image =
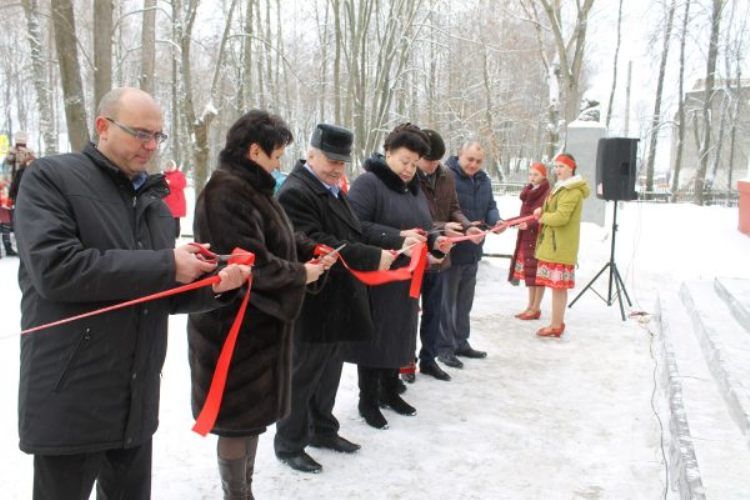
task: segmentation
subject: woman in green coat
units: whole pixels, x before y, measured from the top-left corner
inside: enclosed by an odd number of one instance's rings
[[[540,329],[536,334],[545,337],[560,337],[565,329],[564,316],[568,295],[568,290],[574,286],[574,267],[576,263],[580,238],[580,228],[583,200],[589,196],[590,190],[586,182],[580,175],[575,175],[576,163],[573,156],[563,152],[555,158],[554,165],[557,182],[542,207],[536,209],[533,214],[538,217],[541,227],[537,240],[535,256],[538,260],[536,284],[552,288],[552,314],[550,326]]]

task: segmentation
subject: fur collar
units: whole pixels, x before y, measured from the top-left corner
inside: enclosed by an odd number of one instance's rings
[[[419,181],[416,174],[408,183],[404,183],[400,177],[390,169],[386,163],[383,155],[376,153],[365,161],[363,166],[366,171],[371,172],[377,177],[390,189],[398,193],[405,193],[409,192],[415,196],[418,194],[419,186]]]
[[[273,196],[276,183],[274,177],[259,165],[255,162],[247,158],[242,159],[221,157],[221,161],[219,169],[225,170],[244,179],[248,182],[256,189],[269,196]]]
[[[549,191],[549,183],[547,179],[543,179],[541,183],[537,185],[529,184],[523,189],[520,195],[520,199],[528,203],[533,204],[540,198],[546,197]]]

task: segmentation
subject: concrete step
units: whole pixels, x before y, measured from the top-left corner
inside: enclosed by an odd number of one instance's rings
[[[725,400],[729,413],[744,436],[744,442],[750,449],[750,362],[750,339],[716,292],[712,284],[708,282],[692,282],[681,285],[680,293],[684,306],[689,312],[694,331],[699,341],[709,368]]]
[[[746,499],[750,493],[750,451],[747,447],[745,436],[730,414],[722,389],[716,382],[710,366],[713,362],[707,362],[697,334],[693,332],[690,310],[683,304],[680,294],[666,292],[660,295],[657,306],[663,352],[663,378],[670,411],[669,421],[670,435],[669,459],[672,490],[678,491],[681,498],[702,499]]]
[[[738,323],[750,334],[750,281],[741,279],[725,278],[716,278],[714,281],[714,288],[718,294],[728,306]]]

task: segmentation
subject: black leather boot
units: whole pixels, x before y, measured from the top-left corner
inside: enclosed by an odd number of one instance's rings
[[[378,403],[380,388],[380,371],[376,368],[364,367],[360,365],[358,369],[360,393],[358,408],[360,414],[365,420],[367,424],[378,429],[387,429],[388,425],[387,421],[380,411]]]
[[[416,409],[404,401],[400,396],[398,392],[399,374],[397,369],[393,370],[383,370],[381,382],[382,384],[381,405],[391,409],[399,414],[407,416],[415,416],[417,413]]]

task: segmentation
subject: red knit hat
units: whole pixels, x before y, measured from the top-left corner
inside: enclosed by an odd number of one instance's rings
[[[546,178],[547,176],[547,169],[545,165],[540,162],[536,162],[531,165],[530,170],[532,170],[536,171],[541,175]]]
[[[555,157],[554,162],[563,164],[570,168],[574,174],[577,167],[576,163],[572,156],[562,153]]]

